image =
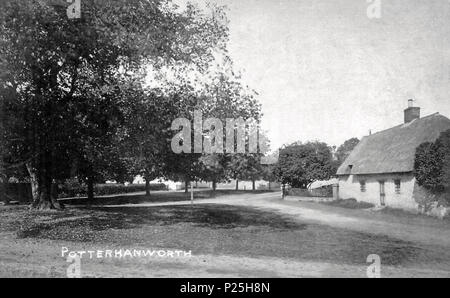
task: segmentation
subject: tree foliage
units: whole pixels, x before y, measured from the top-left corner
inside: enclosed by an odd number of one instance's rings
[[[345,141],[342,145],[338,147],[335,154],[339,165],[341,165],[347,158],[356,146],[359,144],[360,140],[357,138],[352,138],[350,139]]]
[[[249,153],[247,154],[235,154],[231,156],[228,165],[227,170],[227,174],[230,179],[236,180],[236,191],[238,187],[239,180],[252,181],[252,189],[255,190],[255,181],[261,178],[265,178],[265,174],[263,165],[261,163],[261,154]]]
[[[278,162],[274,168],[274,173],[278,180],[283,184],[288,184],[296,188],[306,188],[312,182],[318,180],[323,180],[331,178],[335,173],[335,168],[333,164],[332,150],[326,143],[316,142],[309,142],[304,144],[293,144],[280,149]]]
[[[4,131],[5,151],[2,157],[6,168],[26,168],[33,187],[34,205],[39,208],[58,208],[54,193],[55,182],[74,176],[91,181],[101,180],[111,176],[119,178],[127,171],[123,149],[127,147],[129,133],[136,131],[136,122],[143,117],[130,117],[138,104],[143,110],[143,116],[161,112],[153,109],[161,98],[144,92],[140,84],[136,84],[134,75],[149,65],[157,67],[185,64],[194,64],[200,69],[212,61],[215,49],[224,47],[227,39],[227,26],[222,9],[213,7],[210,15],[202,14],[194,5],[187,5],[186,10],[180,10],[169,1],[121,0],[83,1],[81,19],[69,20],[63,7],[53,5],[53,1],[17,1],[7,0],[0,3],[0,98],[3,112],[2,123]],[[143,125],[148,132],[154,131],[160,136],[159,120],[154,117]],[[136,149],[146,153],[156,146],[146,146],[154,135],[150,133],[144,136],[146,144],[140,144]],[[138,169],[153,167],[139,165]]]
[[[217,183],[225,181],[233,177],[237,171],[243,170],[234,161],[237,155],[233,153],[225,153],[225,148],[222,153],[194,153],[193,123],[195,111],[202,113],[202,123],[209,118],[218,119],[223,125],[223,129],[219,135],[223,135],[222,143],[224,147],[227,141],[225,132],[227,119],[236,119],[240,118],[244,120],[253,119],[259,124],[261,117],[261,105],[255,100],[256,93],[247,86],[243,84],[239,76],[233,70],[232,65],[225,52],[222,58],[218,64],[211,66],[210,71],[201,74],[189,72],[182,76],[184,69],[177,75],[178,81],[166,84],[165,89],[166,94],[177,99],[178,107],[178,117],[188,119],[191,124],[192,135],[191,154],[182,153],[178,154],[171,153],[170,160],[167,164],[169,168],[165,171],[169,178],[175,180],[181,180],[186,182],[196,180],[211,181],[214,188]],[[201,132],[203,141],[206,141],[211,128],[203,127]],[[181,78],[198,75],[196,80],[189,80]],[[246,138],[246,148],[248,152],[248,142]],[[247,158],[252,157],[248,153]]]
[[[433,143],[427,142],[420,145],[416,150],[414,169],[414,174],[417,180],[418,184],[433,192],[440,193],[450,191],[450,129],[448,131],[441,133],[440,137]]]

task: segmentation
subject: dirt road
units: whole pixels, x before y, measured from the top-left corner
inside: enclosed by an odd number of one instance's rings
[[[207,199],[195,200],[193,204],[222,204],[240,206],[249,206],[260,209],[269,210],[291,216],[296,219],[305,222],[316,223],[367,233],[380,234],[407,241],[418,242],[426,244],[430,243],[450,247],[450,222],[429,217],[412,215],[395,216],[390,214],[384,214],[376,211],[344,209],[311,202],[288,200],[281,200],[279,193],[262,193],[264,194],[240,195],[236,195],[226,196],[214,199]],[[120,207],[132,207],[141,206],[145,207],[158,206],[171,206],[191,204],[191,201],[181,201],[177,202],[133,204],[120,205]],[[107,207],[117,207],[119,206],[104,206]]]

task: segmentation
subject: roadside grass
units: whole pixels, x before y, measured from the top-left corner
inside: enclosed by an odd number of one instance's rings
[[[450,229],[450,220],[443,220],[423,214],[415,214],[400,209],[388,208],[390,207],[378,210],[373,210],[372,208],[366,209],[353,209],[345,208],[314,202],[298,201],[294,202],[286,201],[282,201],[282,204],[290,206],[293,208],[306,208],[319,211],[330,212],[334,214],[346,217],[351,217],[356,219],[371,220],[388,224],[399,224],[417,227],[417,229],[425,228],[431,228],[437,231],[441,230],[445,231]],[[280,199],[270,199],[274,202],[280,202]]]
[[[378,211],[380,212],[380,213],[397,217],[401,217],[414,219],[419,217],[430,218],[432,217],[422,214],[417,213],[419,212],[415,212],[407,211],[402,209],[396,208],[386,207]]]
[[[379,254],[384,265],[411,266],[421,263],[426,264],[432,263],[436,266],[449,269],[450,251],[446,248],[430,247],[379,235],[369,234],[315,224],[302,223],[276,213],[237,206],[205,204],[192,206],[136,207],[82,208],[70,208],[61,212],[32,212],[23,207],[0,208],[0,231],[13,232],[20,238],[69,241],[75,244],[101,245],[108,247],[143,247],[152,248],[190,250],[193,254],[228,255],[254,257],[274,257],[310,261],[323,261],[341,264],[366,264],[366,257],[371,254]]]
[[[374,207],[374,205],[370,203],[364,202],[359,202],[355,199],[339,199],[341,200],[337,200],[325,202],[320,202],[322,203],[330,206],[339,207],[350,209],[366,209]]]
[[[173,202],[190,200],[191,196],[190,192],[179,191],[175,192],[173,191],[158,191],[150,194],[150,196],[146,196],[145,193],[133,194],[129,194],[109,196],[95,197],[93,201],[90,201],[85,198],[77,198],[60,200],[63,204],[70,205],[113,205],[134,204],[154,202]],[[216,198],[227,195],[254,194],[270,192],[272,191],[258,190],[253,191],[249,190],[225,190],[221,189],[216,191],[208,190],[198,190],[194,191],[194,199],[207,199]]]
[[[417,212],[410,211],[397,208],[393,208],[387,207],[380,210],[381,213],[384,214],[396,217],[401,217],[408,218],[412,220],[423,219],[425,220],[430,219],[434,219],[439,221],[443,221],[449,223],[450,223],[450,216],[448,215],[445,217],[441,219],[425,214]]]

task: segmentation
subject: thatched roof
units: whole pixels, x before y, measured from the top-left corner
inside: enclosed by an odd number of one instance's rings
[[[414,167],[415,152],[417,147],[424,142],[432,142],[436,140],[443,131],[450,129],[450,119],[437,113],[432,115],[412,121],[372,135],[364,137],[337,171],[337,175],[362,174],[401,173],[412,172]]]

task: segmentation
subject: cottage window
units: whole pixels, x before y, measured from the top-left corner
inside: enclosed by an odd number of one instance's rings
[[[365,180],[361,180],[360,183],[360,188],[361,192],[366,192],[366,182]]]
[[[401,180],[399,179],[397,179],[394,181],[395,185],[395,192],[398,194],[400,194],[401,190]]]

